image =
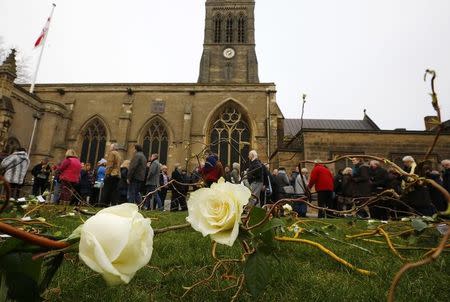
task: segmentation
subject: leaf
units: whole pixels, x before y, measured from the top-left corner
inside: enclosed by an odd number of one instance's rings
[[[64,258],[64,252],[63,254],[62,252],[57,255],[56,256],[49,259],[44,263],[44,268],[45,266],[46,270],[39,285],[39,289],[40,293],[42,293],[47,289],[51,282],[55,274],[61,265]]]
[[[11,253],[0,257],[0,269],[6,277],[6,284],[8,288],[8,298],[19,301],[40,301],[41,299],[39,295],[38,282],[39,282],[42,263],[42,260],[32,260],[32,253]]]
[[[257,207],[253,207],[250,212],[249,223],[247,224],[251,227],[263,221],[267,214],[266,211],[261,208]]]
[[[427,228],[429,226],[421,219],[412,219],[411,224],[412,226],[416,231],[420,232]]]
[[[260,233],[263,233],[267,231],[278,227],[282,227],[285,226],[285,222],[282,220],[278,218],[274,218],[270,220],[269,219],[268,223],[262,225],[260,229],[259,227],[258,230]]]
[[[0,257],[7,254],[12,251],[23,243],[21,240],[14,238],[9,238],[0,245]]]
[[[8,289],[6,282],[6,276],[3,272],[0,276],[0,301],[7,301],[7,297]]]
[[[246,283],[248,288],[250,292],[253,296],[257,297],[264,291],[267,286],[269,282],[270,275],[270,267],[267,260],[267,257],[257,251],[249,257],[245,264],[244,271]]]

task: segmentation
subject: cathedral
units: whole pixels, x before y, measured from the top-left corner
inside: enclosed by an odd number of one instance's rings
[[[203,49],[197,83],[123,83],[37,84],[33,95],[28,92],[29,85],[15,85],[16,71],[15,53],[13,50],[0,67],[0,150],[7,154],[17,147],[28,148],[32,163],[37,163],[44,157],[49,157],[52,162],[57,163],[63,158],[67,149],[74,149],[79,155],[82,162],[96,163],[103,158],[111,142],[118,144],[123,158],[131,158],[135,143],[142,145],[147,156],[157,152],[161,162],[171,168],[176,164],[180,164],[190,170],[198,165],[198,156],[208,149],[218,154],[225,166],[236,162],[246,167],[248,151],[255,148],[263,162],[270,162],[272,167],[283,166],[291,170],[302,160],[319,158],[324,160],[345,154],[370,154],[388,158],[400,164],[403,155],[414,155],[419,161],[433,142],[436,134],[432,127],[422,131],[409,131],[405,129],[381,130],[365,112],[362,120],[316,120],[284,119],[276,101],[276,87],[274,83],[260,83],[255,46],[254,0],[207,0],[205,4],[206,12]],[[443,131],[434,150],[428,158],[437,169],[441,159],[450,158],[450,133]],[[333,171],[348,166],[349,162],[341,162],[329,166]]]
[[[46,156],[59,161],[68,148],[76,150],[83,162],[95,163],[103,157],[110,143],[117,143],[120,147],[123,158],[131,158],[134,144],[142,144],[147,155],[158,152],[161,162],[171,167],[177,163],[190,166],[198,164],[196,156],[209,148],[218,154],[223,163],[230,165],[235,162],[245,164],[250,149],[257,149],[265,161],[277,145],[277,119],[282,117],[276,102],[276,88],[274,83],[259,83],[258,64],[255,50],[254,1],[242,0],[225,1],[207,0],[206,5],[204,44],[197,83],[69,84],[37,84],[33,95],[26,92],[26,86],[12,85],[15,75],[14,53],[1,65],[1,92],[5,112],[3,123],[9,121],[4,149],[14,145],[28,147],[35,120],[36,126],[30,154],[34,162]]]

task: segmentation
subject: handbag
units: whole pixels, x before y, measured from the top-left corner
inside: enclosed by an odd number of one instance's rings
[[[289,186],[285,186],[282,188],[284,193],[287,194],[294,194],[295,192],[294,187],[291,185],[287,185]]]

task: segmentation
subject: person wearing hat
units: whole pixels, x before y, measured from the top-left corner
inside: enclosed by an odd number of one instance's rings
[[[93,198],[92,204],[99,204],[101,196],[100,197],[101,190],[103,186],[106,170],[106,163],[107,163],[106,159],[102,158],[97,164],[97,168],[95,172],[95,179],[92,200]]]

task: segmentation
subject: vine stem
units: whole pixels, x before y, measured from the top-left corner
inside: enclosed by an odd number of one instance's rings
[[[274,239],[278,241],[293,242],[302,243],[310,245],[317,248],[323,252],[328,255],[333,259],[342,264],[356,271],[361,274],[369,276],[376,274],[372,272],[367,270],[360,269],[351,264],[345,260],[339,257],[331,251],[322,245],[316,242],[304,239],[293,238],[282,236],[284,237],[275,237]]]
[[[392,252],[402,260],[405,261],[406,261],[409,260],[404,257],[396,250],[391,241],[389,235],[385,230],[380,227],[377,229],[379,233],[385,237],[387,244]]]
[[[191,226],[191,224],[190,223],[186,223],[186,224],[171,226],[159,229],[155,229],[154,232],[155,235],[171,231],[176,230],[187,228]]]
[[[425,258],[416,262],[407,263],[398,271],[393,280],[388,293],[388,302],[394,302],[395,290],[400,280],[404,273],[413,268],[419,267],[425,265],[434,261],[437,259],[444,249],[450,236],[450,230],[448,230],[446,234],[445,234],[437,248],[434,250],[432,254]]]
[[[54,249],[63,249],[71,245],[67,242],[61,241],[55,241],[41,236],[35,235],[25,231],[23,231],[12,226],[11,225],[0,222],[0,231],[11,236],[33,244],[38,246],[43,247]]]

